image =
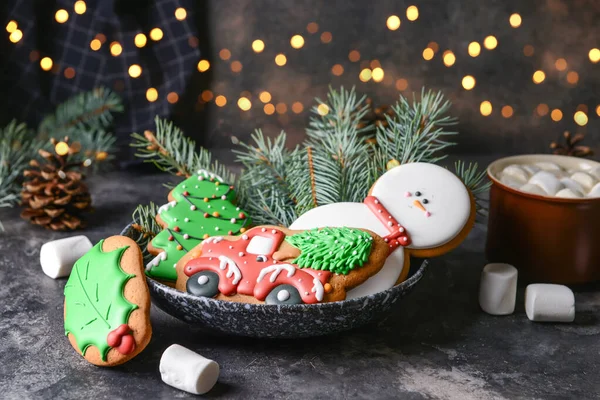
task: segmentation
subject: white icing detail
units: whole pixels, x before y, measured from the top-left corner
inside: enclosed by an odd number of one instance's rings
[[[197,280],[198,284],[203,285],[205,285],[207,282],[208,284],[209,278],[205,275],[201,275]]]
[[[238,255],[238,256],[243,257],[244,255],[244,253],[243,252],[239,252]]]
[[[184,237],[182,238],[186,240],[189,239],[190,235],[189,237],[189,234],[185,234],[182,236]]]
[[[146,271],[150,271],[152,268],[157,267],[160,262],[166,260],[167,258],[167,253],[165,252],[161,252],[156,256],[149,262],[147,263],[146,268],[145,266]]]
[[[176,222],[179,220],[177,219],[179,218],[175,217],[172,219]]]
[[[290,297],[290,292],[284,289],[282,290],[280,290],[277,294],[277,300],[281,302],[287,301]]]
[[[187,218],[184,218],[184,222],[189,222],[190,221],[189,218],[185,217]]]
[[[235,285],[241,280],[242,276],[241,272],[239,268],[235,262],[229,258],[225,256],[219,256],[218,258],[220,262],[220,268],[225,270],[225,265],[228,269],[226,276],[228,278],[235,277],[231,282]]]
[[[222,200],[226,200],[227,196],[226,198],[226,195],[222,195],[221,198]]]
[[[201,177],[210,179],[211,178],[215,179],[222,183],[223,183],[224,179],[219,176],[213,173],[208,171],[205,169],[199,169],[197,172],[198,176],[199,175],[198,179],[201,180],[203,180],[199,178]]]
[[[230,222],[235,224],[237,222],[235,218],[231,218]]]
[[[259,255],[270,254],[274,244],[274,239],[269,237],[259,236],[254,236],[249,242],[246,248],[246,252],[252,254]]]
[[[219,231],[219,227],[215,227],[215,231]]]
[[[194,394],[204,394],[211,390],[218,380],[220,369],[217,363],[202,356],[180,345],[173,344],[164,351],[161,357],[160,362],[159,369],[162,381],[175,388]]]
[[[261,230],[262,232],[266,232],[266,228],[262,228]]]
[[[308,296],[309,294],[309,292],[305,292],[305,295]]]
[[[248,236],[245,234],[243,235],[242,236],[243,241],[244,240],[248,240]]]
[[[162,212],[167,210],[173,207],[178,203],[174,200],[160,206],[158,210],[158,212],[159,216]]]
[[[272,234],[276,234],[277,232],[274,228],[272,231]]]
[[[271,283],[275,282],[279,274],[283,270],[287,270],[287,277],[292,277],[295,273],[296,269],[293,265],[287,264],[280,264],[278,265],[274,265],[268,266],[262,269],[261,270],[257,279],[257,283],[262,281],[262,280],[267,274],[271,273],[270,279],[269,279]]]
[[[196,206],[195,205],[191,205],[190,208],[190,210],[194,211],[195,209],[196,211]]]
[[[323,285],[319,279],[314,277],[313,281],[313,285],[314,285],[311,290],[311,291],[315,293],[315,296],[318,301],[322,301],[323,299],[324,293],[324,289]]]
[[[231,245],[230,244],[229,249],[233,249],[233,246]]]

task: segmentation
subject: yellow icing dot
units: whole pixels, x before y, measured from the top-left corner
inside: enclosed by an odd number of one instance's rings
[[[204,200],[204,202],[209,202],[209,199],[205,197]]]
[[[208,234],[204,234],[203,237],[205,239],[209,238],[209,235]]]
[[[215,217],[219,217],[220,216],[219,212],[214,211],[212,215]]]

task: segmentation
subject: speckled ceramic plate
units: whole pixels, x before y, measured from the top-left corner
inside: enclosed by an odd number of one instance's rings
[[[207,329],[217,332],[241,336],[265,338],[294,338],[318,336],[349,330],[379,319],[386,315],[398,301],[408,294],[421,279],[427,267],[426,259],[403,283],[385,291],[376,294],[343,301],[318,304],[280,305],[250,304],[230,302],[195,296],[180,291],[149,278],[147,280],[153,303],[167,313],[188,323],[198,324]],[[123,231],[122,235],[133,237],[135,234],[128,225]]]

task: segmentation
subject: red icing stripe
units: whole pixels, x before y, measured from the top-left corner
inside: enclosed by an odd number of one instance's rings
[[[384,240],[388,243],[391,250],[392,251],[401,246],[406,246],[410,245],[411,241],[407,231],[387,210],[379,201],[375,196],[367,196],[364,201],[367,206],[373,213],[381,223],[385,225],[390,234],[384,237]]]

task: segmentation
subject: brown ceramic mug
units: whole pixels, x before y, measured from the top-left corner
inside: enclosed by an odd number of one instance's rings
[[[513,164],[533,164],[539,162],[552,162],[566,169],[581,170],[588,170],[600,165],[598,162],[572,157],[552,155],[522,155],[499,159],[489,165],[487,172],[491,181],[488,229],[486,252],[487,259],[491,262],[502,262],[514,265],[519,271],[519,279],[526,282],[573,284],[585,283],[600,280],[600,198],[563,198],[549,197],[523,192],[501,183],[499,177],[500,172],[507,166]]]

